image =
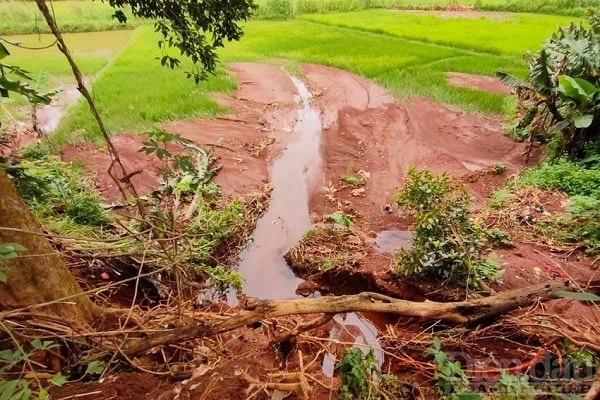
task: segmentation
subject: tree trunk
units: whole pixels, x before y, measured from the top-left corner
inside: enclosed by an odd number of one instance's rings
[[[31,311],[46,313],[62,321],[75,332],[85,331],[98,313],[98,309],[83,292],[57,252],[53,248],[38,224],[30,213],[26,205],[4,170],[0,167],[0,243],[18,243],[27,249],[16,258],[2,261],[6,268],[7,283],[0,283],[0,310],[7,311],[24,308]]]

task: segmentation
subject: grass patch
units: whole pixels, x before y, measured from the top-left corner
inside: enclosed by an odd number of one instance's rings
[[[246,34],[241,43],[232,43],[219,53],[224,61],[258,61],[266,59],[287,59],[297,62],[308,62],[340,68],[368,78],[381,85],[397,96],[423,95],[440,102],[453,104],[470,111],[504,113],[507,108],[505,96],[451,86],[446,81],[445,72],[453,71],[480,74],[492,76],[499,66],[517,75],[525,75],[523,63],[518,57],[478,54],[450,47],[413,41],[391,36],[313,23],[301,20],[284,21],[252,21],[244,25]]]
[[[132,17],[130,12],[125,10],[128,20],[128,24],[122,24],[112,18],[113,10],[108,4],[100,1],[57,1],[50,3],[62,32],[92,32],[111,30],[131,29],[145,22],[144,20]],[[43,17],[34,2],[24,1],[5,1],[0,3],[0,35],[32,33],[49,33],[50,31]]]
[[[579,247],[592,254],[600,253],[600,227],[597,223],[600,219],[600,171],[596,168],[585,168],[564,158],[554,161],[546,161],[536,168],[528,170],[515,181],[506,187],[496,191],[487,202],[498,225],[519,232],[519,236],[527,241],[545,244],[558,251],[573,251]],[[546,211],[547,204],[552,204],[557,209],[550,213]]]
[[[564,159],[560,159],[554,162],[548,161],[542,164],[537,168],[526,171],[519,179],[519,184],[545,189],[560,190],[571,196],[585,196],[597,199],[600,199],[600,169],[586,169],[571,161]]]
[[[519,56],[527,50],[537,50],[541,48],[541,42],[545,40],[555,31],[557,26],[564,26],[572,22],[572,17],[546,16],[531,14],[511,14],[506,16],[506,20],[502,19],[480,18],[470,18],[459,14],[455,17],[445,17],[423,14],[414,14],[392,10],[368,10],[359,12],[323,15],[304,15],[299,18],[313,22],[371,32],[408,39],[451,46],[463,49],[494,54],[511,55]]]
[[[256,0],[259,8],[255,14],[256,18],[271,19],[281,19],[292,18],[300,14],[347,12],[367,9],[380,8],[412,9],[429,10],[433,9],[442,10],[460,8],[471,8],[478,10],[521,12],[575,16],[583,17],[587,8],[598,6],[597,0],[514,0],[510,1],[502,0]]]
[[[47,149],[39,146],[22,149],[20,154],[21,158],[16,164],[8,163],[4,165],[20,193],[27,203],[30,209],[44,225],[61,234],[76,234],[91,235],[104,225],[108,224],[111,220],[110,215],[103,210],[100,204],[100,198],[94,185],[93,179],[87,176],[77,164],[61,162],[57,157],[48,155]]]
[[[76,85],[71,69],[65,58],[56,46],[38,50],[31,50],[5,44],[11,53],[3,62],[12,65],[16,65],[28,71],[39,82],[31,84],[38,87],[40,91],[45,92]],[[110,62],[128,41],[133,31],[114,31],[110,32],[74,33],[67,33],[63,36],[77,62],[85,76],[89,80]],[[47,34],[40,35],[17,35],[4,37],[7,41],[20,43],[24,46],[32,48],[44,47],[54,42],[54,36]],[[9,112],[18,119],[24,118],[23,114],[31,110],[25,97],[12,94],[10,98],[0,100]],[[0,123],[10,121],[4,113],[0,113]]]
[[[184,118],[203,116],[211,117],[225,109],[210,97],[213,92],[231,92],[235,87],[235,82],[221,71],[215,76],[197,85],[185,77],[181,70],[173,71],[163,67],[154,59],[160,55],[156,45],[156,37],[150,26],[144,26],[137,29],[128,44],[105,72],[94,81],[93,93],[96,104],[110,132],[139,132],[150,131],[154,123]],[[55,144],[59,145],[84,140],[101,141],[100,134],[95,122],[89,112],[87,104],[81,100],[73,106],[53,137]],[[183,61],[183,70],[189,66]]]

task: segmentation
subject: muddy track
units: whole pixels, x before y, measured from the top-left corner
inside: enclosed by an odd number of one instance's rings
[[[402,100],[396,99],[375,84],[353,74],[333,68],[302,63],[303,80],[312,95],[311,106],[318,109],[322,127],[320,153],[322,160],[322,184],[311,185],[308,199],[309,215],[312,222],[322,221],[324,215],[337,211],[354,215],[354,226],[371,236],[385,230],[406,230],[409,221],[402,219],[391,205],[395,188],[399,186],[409,165],[462,177],[477,205],[483,205],[487,197],[513,174],[527,166],[522,157],[525,145],[515,143],[503,135],[503,119],[493,115],[474,115],[419,97]],[[233,96],[219,99],[231,112],[213,120],[199,119],[166,123],[164,128],[212,149],[223,168],[216,178],[226,195],[237,196],[262,187],[273,178],[271,169],[274,162],[294,139],[294,127],[298,122],[300,106],[297,102],[297,90],[290,76],[276,65],[259,63],[233,63],[230,68],[240,84]],[[133,180],[141,193],[146,193],[156,187],[159,180],[156,161],[137,152],[144,138],[133,135],[117,135],[114,141],[130,170],[140,171]],[[81,144],[64,150],[62,158],[77,160],[98,177],[99,186],[108,201],[118,200],[118,192],[105,172],[109,164],[108,155],[89,144]],[[539,256],[532,252],[531,245],[517,244],[517,249],[500,252],[518,271],[507,275],[508,288],[538,282],[548,276],[533,276],[530,269],[539,264]],[[361,273],[371,271],[382,283],[395,281],[388,276],[391,258],[372,249]],[[363,170],[370,176],[363,190],[355,191],[340,181],[350,168],[354,171]],[[508,170],[502,175],[486,174],[486,167],[502,162]],[[585,277],[589,271],[582,270]]]
[[[400,186],[407,167],[411,165],[461,177],[479,205],[510,176],[526,166],[521,157],[523,146],[513,142],[502,135],[503,120],[497,116],[476,116],[418,97],[406,100],[395,99],[373,83],[349,73],[332,68],[314,65],[301,65],[303,81],[312,94],[311,106],[319,111],[321,126],[321,183],[310,186],[307,203],[311,222],[320,222],[325,214],[340,211],[354,215],[354,228],[367,238],[357,268],[343,273],[333,270],[315,277],[316,284],[309,282],[305,289],[348,294],[367,289],[418,301],[425,298],[443,300],[453,293],[430,284],[402,281],[392,273],[393,257],[389,252],[378,251],[372,240],[379,232],[405,230],[410,223],[397,214],[391,200],[395,187]],[[210,148],[223,166],[216,178],[226,196],[238,196],[257,189],[274,180],[272,165],[294,141],[294,129],[301,115],[295,87],[290,77],[274,64],[236,63],[230,66],[240,85],[232,97],[219,99],[231,112],[213,120],[200,119],[165,123],[164,128]],[[129,398],[171,398],[176,390],[192,398],[223,399],[246,399],[257,389],[238,372],[245,371],[253,378],[268,379],[266,372],[280,370],[282,363],[270,343],[278,324],[293,327],[298,321],[278,320],[223,335],[206,346],[211,364],[207,374],[193,379],[203,385],[170,384],[146,374],[118,375],[110,382],[90,386],[80,383],[74,385],[71,393],[88,393],[96,388],[108,397],[118,393]],[[517,237],[514,248],[499,250],[500,260],[507,271],[502,282],[493,286],[500,291],[529,285],[552,279],[551,275],[539,270],[540,260],[559,266],[580,282],[587,282],[594,275],[586,261],[560,258],[535,245],[519,242]],[[156,161],[137,152],[144,138],[123,133],[114,139],[129,169],[141,171],[133,180],[141,193],[148,193],[159,181]],[[82,144],[64,150],[62,158],[80,161],[89,172],[94,173],[107,201],[118,201],[118,193],[105,173],[110,161],[105,153],[89,144]],[[353,343],[362,333],[359,322],[337,322],[312,331],[311,336]],[[556,312],[577,323],[585,324],[591,311],[585,304],[566,298],[545,303],[546,312]],[[323,342],[303,339],[294,345],[315,362],[310,363],[309,373],[319,377],[324,370],[318,355],[325,349]],[[271,255],[254,262],[263,298],[286,296],[287,291],[269,290],[280,283],[275,278],[267,278],[261,269],[261,263],[272,261]],[[340,180],[350,167],[355,171],[364,170],[369,177],[363,191],[354,191]],[[400,333],[414,325],[412,321],[387,321],[383,315],[376,315],[379,327],[391,322]],[[333,391],[315,384],[312,399],[330,399]],[[485,168],[500,162],[508,168],[503,175],[487,174]],[[282,365],[291,371],[298,370],[298,361],[293,353]],[[343,340],[332,334],[338,329],[349,334]],[[322,379],[335,388],[337,377]],[[415,371],[396,371],[390,362],[392,372],[412,375]],[[422,357],[423,348],[416,348],[413,357]],[[274,218],[265,225],[277,228],[278,222]],[[282,255],[289,249],[277,249]],[[289,174],[303,172],[290,169]],[[499,356],[507,349],[499,349]]]

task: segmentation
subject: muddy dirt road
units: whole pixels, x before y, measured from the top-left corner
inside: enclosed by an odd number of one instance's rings
[[[312,283],[312,290],[351,293],[369,289],[413,300],[423,300],[431,289],[399,281],[391,275],[392,256],[389,249],[406,244],[410,237],[406,232],[409,222],[401,217],[393,206],[392,196],[410,165],[460,177],[473,196],[475,208],[483,205],[488,196],[524,167],[524,145],[515,143],[503,135],[503,121],[499,116],[474,115],[422,98],[396,99],[374,84],[347,72],[318,65],[299,65],[304,75],[296,82],[276,65],[256,63],[236,63],[229,66],[240,84],[232,97],[219,99],[231,112],[212,120],[179,121],[163,124],[164,129],[211,148],[223,168],[215,178],[227,196],[237,196],[272,184],[272,207],[260,223],[254,241],[242,255],[241,272],[246,277],[249,294],[263,298],[296,297],[295,288],[302,283],[288,271],[283,256],[310,224],[321,222],[325,215],[336,211],[353,215],[354,226],[372,239],[356,271],[344,276],[325,276],[323,281]],[[247,398],[252,392],[247,380],[237,372],[243,371],[251,376],[264,375],[265,369],[277,369],[280,363],[268,345],[273,327],[266,324],[261,330],[249,329],[220,337],[233,357],[224,357],[202,381],[220,388],[204,398]],[[506,290],[552,279],[551,273],[534,271],[541,259],[552,257],[546,249],[516,239],[514,248],[499,250],[500,259],[507,271],[502,282],[493,286],[499,290]],[[144,138],[124,133],[115,137],[115,144],[129,169],[141,171],[132,179],[141,194],[154,189],[159,181],[156,162],[137,152]],[[104,173],[109,163],[108,155],[88,144],[82,144],[63,150],[63,159],[78,161],[98,177],[98,184],[108,202],[119,200],[119,193]],[[329,325],[313,333],[314,338],[301,344],[302,352],[316,359],[325,347],[316,337],[327,338],[337,327]],[[571,276],[589,280],[593,273],[583,261],[552,258],[552,263],[569,269]],[[496,84],[482,77],[452,75],[456,84],[501,90]],[[351,173],[363,175],[367,184],[357,188],[344,183],[342,177]],[[586,313],[576,301],[560,300],[549,307],[574,310],[579,314]],[[172,393],[172,388],[148,377],[157,392]],[[314,398],[331,398],[331,391],[317,385]],[[489,174],[488,168],[501,163],[507,168],[503,174]],[[179,390],[191,395],[207,392],[180,386]],[[320,374],[322,365],[310,363],[310,373]],[[317,139],[317,145],[302,141],[303,133]],[[356,332],[350,341],[361,335],[359,323],[353,322]],[[298,361],[290,359],[287,366],[293,370]],[[265,263],[276,266],[274,272],[268,272]],[[116,382],[128,379],[125,375],[119,375]],[[227,379],[227,389],[218,385]],[[283,201],[289,193],[297,193]],[[385,322],[375,321],[381,328]]]

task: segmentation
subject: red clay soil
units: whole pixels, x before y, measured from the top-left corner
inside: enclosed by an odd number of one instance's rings
[[[507,95],[511,93],[511,90],[496,78],[480,75],[452,72],[446,73],[448,83],[455,86],[495,93],[503,95]]]
[[[476,205],[482,205],[490,194],[526,166],[523,156],[525,145],[515,143],[502,134],[503,120],[497,116],[477,116],[419,97],[403,100],[394,99],[382,89],[360,77],[329,67],[305,64],[301,66],[304,81],[313,95],[312,104],[321,111],[323,130],[321,152],[326,186],[318,187],[310,197],[309,205],[312,219],[318,223],[325,214],[337,211],[355,214],[355,227],[371,235],[383,230],[408,228],[408,222],[399,216],[396,209],[388,213],[395,187],[400,186],[409,164],[461,178],[472,194]],[[216,178],[226,195],[241,195],[252,189],[260,189],[269,179],[269,166],[290,140],[297,113],[296,90],[288,75],[275,65],[238,62],[230,66],[240,84],[232,97],[220,99],[231,111],[227,114],[212,120],[202,119],[165,123],[164,128],[212,149],[223,167]],[[128,389],[139,393],[128,395],[113,390],[109,393],[99,388],[109,384],[94,383],[70,392],[54,392],[53,398],[72,398],[66,395],[102,390],[102,395],[81,398],[205,398],[209,399],[246,398],[254,393],[247,379],[241,379],[244,370],[252,377],[263,377],[279,365],[269,344],[269,333],[250,329],[236,332],[224,339],[230,359],[196,381],[173,385],[163,391],[163,382],[146,377],[134,383],[145,382],[137,390],[132,383]],[[542,262],[573,276],[582,284],[594,277],[589,261],[549,253],[546,248],[517,242],[516,247],[498,251],[507,274],[495,287],[500,290],[521,287],[554,278],[552,269],[539,268]],[[114,137],[114,141],[129,169],[142,171],[134,177],[134,184],[143,195],[158,186],[157,162],[137,151],[142,138],[125,134]],[[98,177],[98,183],[108,201],[117,201],[119,195],[104,172],[110,163],[107,154],[87,143],[64,150],[63,159],[78,161]],[[398,286],[390,276],[391,255],[372,249],[363,267],[386,292],[408,297],[405,284]],[[368,177],[364,190],[354,191],[342,183],[341,178],[349,169],[365,171]],[[508,170],[498,175],[488,174],[487,168],[501,162]],[[312,398],[330,398],[331,392],[313,384],[316,391]],[[310,360],[318,350],[305,348]],[[477,86],[483,90],[494,89],[485,82]],[[200,395],[211,386],[215,388],[205,397]],[[264,392],[254,398],[269,398]],[[203,387],[190,388],[200,381]],[[301,398],[292,394],[288,399]],[[311,369],[318,375],[318,367]]]

